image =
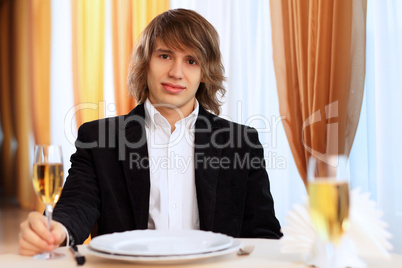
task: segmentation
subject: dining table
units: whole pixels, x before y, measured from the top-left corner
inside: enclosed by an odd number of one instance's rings
[[[88,245],[79,245],[78,249],[81,254],[85,256],[86,261],[83,267],[90,268],[113,267],[144,267],[148,268],[157,267],[189,267],[196,268],[200,267],[207,268],[221,267],[236,268],[255,268],[262,267],[266,268],[273,267],[289,268],[298,267],[308,267],[300,254],[291,254],[281,252],[281,244],[279,240],[267,239],[239,239],[244,246],[254,246],[254,250],[249,254],[239,256],[235,251],[224,255],[192,260],[167,263],[163,264],[150,262],[146,263],[129,260],[109,259],[92,254]],[[51,260],[43,260],[35,259],[31,256],[21,256],[17,252],[4,254],[0,255],[0,267],[15,268],[39,267],[44,268],[48,267],[67,268],[76,267],[77,264],[73,254],[69,247],[60,247],[55,251],[66,255],[62,258]],[[369,256],[360,258],[367,264],[367,268],[375,267],[380,268],[402,268],[402,255],[391,253],[389,259],[383,258],[379,259]]]

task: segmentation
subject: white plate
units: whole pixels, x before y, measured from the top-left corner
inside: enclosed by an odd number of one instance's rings
[[[229,248],[232,244],[233,238],[223,234],[216,233],[197,230],[169,231],[165,230],[135,230],[125,232],[102,235],[92,239],[89,245],[94,250],[109,254],[114,254],[130,256],[165,256],[198,254],[217,251]]]
[[[87,246],[88,253],[95,256],[108,259],[116,260],[125,261],[142,264],[153,264],[158,265],[173,264],[177,264],[201,260],[203,259],[221,256],[235,252],[241,247],[242,243],[240,240],[233,240],[233,241],[230,247],[219,251],[210,252],[201,254],[197,254],[176,256],[128,256],[116,255],[99,252],[94,250]]]

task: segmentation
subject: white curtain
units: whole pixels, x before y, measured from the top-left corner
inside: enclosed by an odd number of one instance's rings
[[[207,18],[219,32],[227,80],[227,94],[223,99],[222,116],[237,122],[253,126],[259,130],[261,142],[264,146],[276,212],[282,226],[286,214],[294,203],[301,203],[306,191],[297,170],[280,120],[272,56],[270,16],[268,0],[256,0],[252,1],[236,0],[171,0],[171,8],[189,8],[195,10]],[[402,98],[402,18],[397,14],[402,14],[402,0],[368,0],[367,29],[367,60],[365,96],[358,129],[350,157],[352,187],[360,187],[364,191],[369,191],[385,213],[384,218],[389,224],[389,228],[394,236],[392,241],[396,252],[402,253],[402,181],[398,177],[402,172],[402,165],[398,153],[402,151],[402,143],[396,139],[402,136],[402,126],[399,118],[402,113],[402,105],[398,103]],[[66,172],[69,166],[69,156],[75,151],[73,143],[76,134],[74,117],[70,118],[69,110],[73,107],[71,61],[71,22],[69,1],[52,0],[52,68],[51,72],[52,102],[52,132],[53,142],[62,144],[64,149]],[[109,64],[105,64],[105,99],[107,110],[106,116],[113,116],[113,79],[110,43],[110,19],[106,18],[105,63],[109,60]],[[105,0],[108,8],[110,0]]]
[[[64,1],[52,0],[51,5],[51,84],[51,143],[62,145],[64,165],[64,173],[66,177],[70,166],[70,155],[75,152],[74,141],[76,134],[76,123],[72,108],[74,107],[73,96],[72,71],[72,49],[71,45],[72,41],[71,24],[71,5],[70,1]]]
[[[401,177],[402,171],[402,163],[399,154],[402,150],[402,143],[399,139],[402,135],[402,107],[401,103],[402,97],[402,16],[402,0],[368,0],[367,21],[366,75],[365,92],[360,120],[350,158],[351,174],[353,187],[359,187],[371,193],[372,198],[378,202],[378,206],[384,213],[384,219],[389,225],[389,229],[393,236],[392,242],[395,252],[402,253],[402,181]]]

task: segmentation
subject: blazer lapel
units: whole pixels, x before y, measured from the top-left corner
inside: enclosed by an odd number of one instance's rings
[[[119,157],[121,157],[132,208],[134,213],[136,228],[141,229],[146,229],[148,224],[149,208],[150,181],[149,162],[145,128],[145,116],[144,105],[142,104],[133,109],[127,116],[121,117],[123,122],[119,122]]]
[[[213,115],[206,111],[200,106],[199,116],[198,117],[195,126],[194,154],[195,172],[195,180],[200,223],[200,229],[210,231],[213,229],[214,213],[216,202],[216,192],[217,182],[219,175],[219,169],[213,167],[207,162],[214,158],[220,159],[221,153],[221,149],[213,145],[221,144],[221,136],[217,135],[212,135],[219,126],[213,119]]]

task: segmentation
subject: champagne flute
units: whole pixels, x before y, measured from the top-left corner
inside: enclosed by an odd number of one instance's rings
[[[318,158],[310,157],[307,173],[308,177],[308,187],[310,214],[311,218],[321,240],[324,242],[327,262],[327,267],[338,267],[337,251],[337,247],[343,234],[347,230],[349,223],[349,191],[347,167],[347,158],[343,155],[332,155]]]
[[[33,173],[32,180],[35,192],[41,201],[45,206],[45,212],[47,220],[47,227],[50,232],[51,226],[53,208],[58,200],[62,190],[64,179],[62,151],[59,145],[36,145],[34,150]],[[51,251],[41,254],[35,256],[36,259],[56,259],[64,256],[65,255]]]

